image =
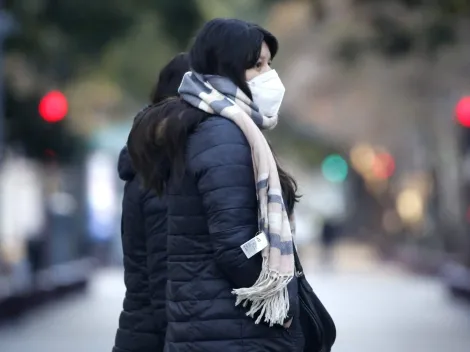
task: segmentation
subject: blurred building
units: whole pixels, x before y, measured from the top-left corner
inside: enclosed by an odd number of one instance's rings
[[[467,56],[470,45],[463,30],[457,30],[456,35],[460,40],[431,55],[420,49],[398,59],[386,58],[374,52],[361,52],[361,44],[350,40],[352,32],[364,37],[374,35],[366,25],[374,13],[383,10],[371,6],[364,11],[351,1],[320,1],[318,6],[301,1],[277,4],[272,12],[269,23],[284,44],[276,63],[280,70],[288,92],[284,106],[292,117],[289,122],[336,146],[348,159],[350,165],[361,176],[354,186],[356,219],[360,218],[362,230],[358,235],[368,233],[368,241],[376,243],[384,255],[398,256],[413,267],[430,272],[438,273],[448,261],[455,261],[470,268],[470,238],[468,212],[469,198],[465,165],[467,153],[461,142],[468,134],[463,127],[456,124],[454,118],[455,107],[460,98],[470,93]],[[389,4],[396,13],[405,13],[403,9]],[[470,276],[467,272],[466,282],[470,285]]]

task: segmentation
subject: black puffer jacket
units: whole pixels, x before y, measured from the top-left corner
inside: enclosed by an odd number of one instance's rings
[[[113,352],[154,352],[163,351],[167,321],[165,311],[165,293],[167,276],[166,233],[167,224],[166,219],[166,201],[157,197],[150,192],[142,190],[131,164],[127,150],[125,147],[120,154],[118,169],[119,175],[122,180],[126,181],[122,206],[122,239],[124,259],[126,294],[116,336]]]
[[[295,318],[288,331],[281,326],[269,327],[262,324],[256,325],[253,319],[246,316],[246,308],[235,306],[235,297],[231,292],[233,288],[252,286],[258,277],[261,269],[261,254],[247,259],[239,246],[254,237],[257,231],[257,201],[250,146],[240,129],[229,120],[219,117],[210,117],[201,123],[189,139],[187,148],[186,175],[180,180],[170,180],[168,191],[168,248],[167,316],[168,323],[165,347],[165,352],[281,352],[300,351],[303,343],[298,317],[297,281],[293,280],[289,286],[291,313]]]

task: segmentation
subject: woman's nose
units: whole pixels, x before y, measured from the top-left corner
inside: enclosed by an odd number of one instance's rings
[[[270,71],[271,70],[273,69],[268,65],[266,65],[263,69],[261,73],[265,73]]]

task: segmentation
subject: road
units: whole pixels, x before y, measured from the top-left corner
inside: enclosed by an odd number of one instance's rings
[[[466,352],[470,351],[470,307],[451,300],[438,281],[409,275],[398,270],[390,270],[377,264],[373,266],[345,270],[341,268],[335,271],[326,271],[310,268],[308,275],[315,289],[331,312],[337,324],[338,339],[333,352]],[[96,276],[87,294],[70,297],[37,310],[19,321],[0,330],[0,352],[98,352],[111,351],[124,291],[122,284],[122,272],[118,270],[109,270]]]

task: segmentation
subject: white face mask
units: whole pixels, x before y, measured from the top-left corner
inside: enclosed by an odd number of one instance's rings
[[[285,88],[276,71],[273,69],[255,77],[247,82],[252,93],[253,101],[258,107],[262,115],[269,117],[277,116],[285,93]]]

